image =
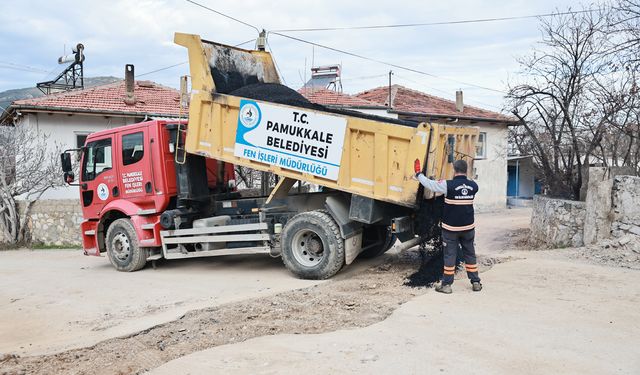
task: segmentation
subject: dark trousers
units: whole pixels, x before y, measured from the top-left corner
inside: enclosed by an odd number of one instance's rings
[[[467,275],[471,282],[480,282],[476,260],[475,247],[474,249],[475,229],[459,232],[442,229],[444,264],[443,284],[453,284],[456,265],[456,260],[459,246],[461,246],[463,254]]]

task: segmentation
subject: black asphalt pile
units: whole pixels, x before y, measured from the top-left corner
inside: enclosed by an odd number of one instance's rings
[[[287,105],[316,110],[325,111],[326,109],[324,106],[312,103],[302,95],[296,91],[284,85],[272,83],[259,83],[257,84],[247,85],[231,92],[230,95],[274,103]]]
[[[436,252],[432,255],[424,255],[422,258],[422,262],[420,268],[414,273],[409,276],[404,284],[406,286],[418,288],[421,287],[431,287],[442,279],[443,274],[444,260],[442,250]]]
[[[345,115],[355,117],[413,127],[417,126],[416,122],[393,119],[385,117],[370,115],[351,110],[330,108],[318,104],[312,103],[302,95],[296,91],[284,85],[273,83],[258,83],[244,86],[229,93],[230,95],[268,102],[293,106],[335,114]]]

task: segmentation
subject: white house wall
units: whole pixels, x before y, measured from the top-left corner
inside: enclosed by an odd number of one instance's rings
[[[76,148],[76,135],[87,134],[120,126],[131,124],[136,122],[134,117],[113,117],[97,116],[76,114],[72,115],[60,114],[38,113],[26,113],[17,126],[25,125],[34,128],[47,135],[52,149],[59,143],[65,149]],[[78,186],[65,186],[48,190],[42,197],[42,199],[79,199]]]
[[[473,124],[479,127],[480,132],[485,132],[487,145],[486,150],[486,158],[474,161],[474,165],[476,180],[479,186],[479,193],[476,197],[475,202],[475,206],[478,211],[491,211],[506,207],[507,175],[507,143],[508,131],[506,126],[502,125],[492,124],[485,125]]]

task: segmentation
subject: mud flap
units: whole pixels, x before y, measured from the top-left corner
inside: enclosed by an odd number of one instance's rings
[[[359,233],[345,240],[345,264],[348,265],[352,263],[355,258],[359,255],[362,250],[362,232]]]

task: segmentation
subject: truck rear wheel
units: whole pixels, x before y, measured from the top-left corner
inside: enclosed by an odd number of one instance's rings
[[[336,274],[344,265],[345,255],[344,241],[340,235],[338,226],[332,217],[325,211],[319,210],[298,214],[288,221],[282,231],[282,259],[288,270],[300,278],[307,279],[327,279]]]
[[[133,272],[141,269],[145,266],[147,257],[147,249],[139,247],[138,240],[134,227],[129,219],[123,218],[114,221],[109,227],[107,231],[106,242],[107,252],[110,262],[118,271],[127,272]]]

